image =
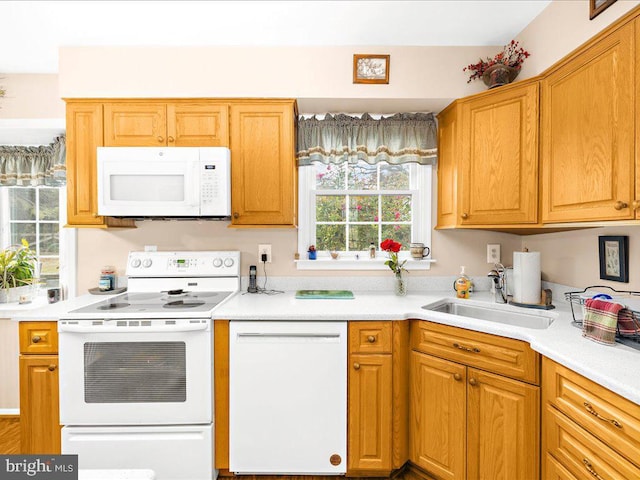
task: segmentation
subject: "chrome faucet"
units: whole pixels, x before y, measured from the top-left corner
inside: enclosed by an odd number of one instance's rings
[[[506,269],[503,265],[499,263],[495,263],[494,268],[488,273],[488,277],[492,278],[494,283],[495,296],[494,297],[496,303],[507,303],[508,298],[507,293],[507,280]]]

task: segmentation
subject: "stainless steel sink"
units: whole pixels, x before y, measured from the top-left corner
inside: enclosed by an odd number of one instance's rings
[[[545,329],[549,327],[554,320],[552,317],[498,309],[449,301],[443,301],[422,306],[423,309],[440,312],[472,318],[527,328],[536,329]]]

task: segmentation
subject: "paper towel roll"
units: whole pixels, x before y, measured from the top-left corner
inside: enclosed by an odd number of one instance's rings
[[[517,303],[530,304],[539,304],[541,301],[541,279],[540,252],[514,252],[513,257],[513,301]]]

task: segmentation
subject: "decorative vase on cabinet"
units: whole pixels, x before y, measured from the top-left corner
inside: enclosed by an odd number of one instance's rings
[[[519,70],[508,65],[500,64],[495,64],[491,66],[483,73],[482,78],[485,84],[490,89],[513,82],[519,73]]]

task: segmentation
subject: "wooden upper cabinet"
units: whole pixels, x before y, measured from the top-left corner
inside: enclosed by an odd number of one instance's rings
[[[228,108],[227,104],[199,103],[166,103],[147,102],[143,103],[104,103],[104,137],[106,146],[228,146]]]
[[[458,222],[457,181],[456,173],[458,168],[458,150],[459,145],[457,132],[460,116],[459,112],[460,106],[456,102],[438,115],[438,167],[437,171],[438,181],[438,219],[437,224],[439,228],[455,226]]]
[[[538,186],[538,82],[515,85],[506,90],[498,90],[463,103],[461,117],[461,139],[460,198],[461,202],[460,217],[462,225],[517,224],[537,223]]]
[[[166,131],[166,105],[150,103],[105,103],[104,108],[104,130],[105,146],[163,146],[167,144]]]
[[[217,104],[179,104],[167,104],[167,141],[169,146],[229,146],[228,106]]]
[[[559,222],[633,219],[635,215],[632,206],[634,198],[634,160],[635,110],[634,23],[630,22],[602,38],[549,73],[542,81],[541,153],[542,161],[542,222]]]
[[[230,108],[232,191],[232,226],[294,226],[296,222],[296,186],[297,172],[295,162],[295,100],[289,101],[269,101],[254,104],[250,103],[232,104]]]
[[[105,218],[97,216],[97,166],[96,162],[97,148],[103,144],[102,104],[89,103],[68,103],[66,111],[66,125],[67,133],[66,146],[67,190],[67,223],[71,226],[105,226]]]

